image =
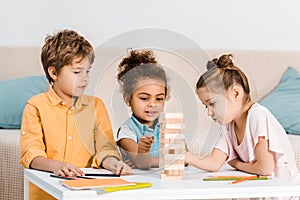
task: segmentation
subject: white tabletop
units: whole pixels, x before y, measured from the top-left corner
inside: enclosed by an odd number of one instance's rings
[[[221,171],[213,173],[209,173],[190,166],[185,169],[184,175],[181,180],[164,180],[160,179],[161,170],[157,169],[153,169],[145,171],[141,170],[134,170],[134,175],[126,176],[122,176],[123,179],[136,182],[148,182],[152,183],[152,187],[148,188],[120,191],[103,194],[97,194],[97,192],[92,190],[80,190],[78,191],[70,190],[60,184],[59,179],[50,177],[49,173],[35,170],[25,169],[24,171],[25,185],[25,200],[27,197],[28,181],[35,184],[58,199],[72,200],[87,199],[99,199],[103,200],[107,199],[111,200],[116,199],[120,200],[120,197],[127,199],[131,198],[140,199],[206,199],[229,198],[265,197],[296,196],[300,196],[300,183],[294,183],[273,177],[268,180],[251,180],[235,184],[230,184],[231,181],[203,181],[203,178],[214,175],[248,175],[245,173],[237,171],[227,166],[223,167]],[[99,171],[99,169],[91,169],[95,170]],[[105,171],[102,168],[100,171]]]

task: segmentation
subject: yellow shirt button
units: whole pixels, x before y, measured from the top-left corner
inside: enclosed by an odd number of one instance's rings
[[[68,140],[71,140],[72,138],[72,136],[68,136]]]
[[[23,131],[22,130],[21,135],[25,135],[26,133],[27,132]]]

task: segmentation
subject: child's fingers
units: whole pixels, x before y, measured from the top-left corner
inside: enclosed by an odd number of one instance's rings
[[[131,167],[126,164],[122,162],[122,167],[119,173],[121,175],[127,175],[132,174],[132,170]]]
[[[141,143],[139,143],[139,149],[143,150],[147,150],[146,151],[150,149],[151,148],[151,144]]]
[[[138,147],[138,153],[148,153],[150,151],[151,147],[151,145],[145,145],[139,144]]]
[[[55,173],[60,176],[65,176],[65,172],[64,174],[63,170],[59,169],[61,170],[59,170]]]
[[[76,168],[72,170],[75,174],[77,176],[83,176],[84,174],[84,172],[80,169],[76,167]]]
[[[123,161],[129,166],[132,168],[136,168],[135,164],[132,162],[134,161],[128,160]]]
[[[138,143],[142,146],[147,147],[151,147],[152,143],[140,142],[142,143]]]
[[[154,140],[153,136],[144,136],[140,138],[140,143],[142,143],[150,145],[153,143],[153,138]]]
[[[132,170],[128,165],[126,168],[125,166],[123,170],[122,170],[120,175],[128,175],[133,174]]]
[[[139,144],[138,149],[138,153],[145,153],[146,152],[146,148],[143,146]]]
[[[121,161],[117,161],[116,174],[120,174],[123,169],[123,166]]]
[[[62,163],[62,166],[58,170],[57,174],[61,176],[79,176],[84,175],[84,172],[80,169],[73,165],[69,163]]]
[[[80,169],[74,165],[67,163],[66,166],[67,170],[65,172],[66,176],[80,176],[84,175],[84,172]]]
[[[144,136],[140,138],[138,145],[138,153],[145,153],[149,152],[150,149],[153,143],[153,136]]]
[[[121,161],[116,161],[115,166],[112,171],[113,171],[114,174],[121,174],[119,175],[131,174],[132,172],[132,170],[128,165]]]
[[[74,172],[73,172],[70,170],[65,166],[63,167],[58,171],[60,176],[74,176]]]
[[[153,142],[154,140],[154,136],[148,135],[149,136],[145,136],[149,141]]]

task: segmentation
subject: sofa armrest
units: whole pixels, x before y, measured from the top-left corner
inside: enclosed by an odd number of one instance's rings
[[[300,135],[296,135],[288,134],[288,137],[292,146],[295,156],[296,163],[299,171],[300,171]]]
[[[18,200],[23,199],[23,184],[24,180],[23,175],[23,167],[19,163],[19,159],[20,155],[19,150],[20,137],[19,130],[0,129],[0,161],[1,159],[0,166],[0,186],[1,184],[0,193],[0,199],[7,199],[7,200],[11,199]]]

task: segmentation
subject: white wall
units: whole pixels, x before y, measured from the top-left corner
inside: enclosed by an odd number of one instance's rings
[[[60,29],[72,28],[84,35],[96,46],[121,33],[141,28],[160,28],[175,31],[192,39],[204,48],[256,49],[289,50],[300,50],[300,22],[299,1],[287,0],[225,0],[120,0],[25,0],[0,0],[0,23],[1,29],[0,46],[38,46],[42,45],[44,37]]]
[[[89,39],[95,48],[107,44],[119,45],[121,40],[126,41],[122,44],[128,47],[142,47],[131,45],[131,41],[138,44],[155,42],[154,47],[165,47],[165,45],[177,45],[181,47],[186,44],[194,45],[189,41],[175,34],[165,34],[163,39],[158,37],[158,31],[144,33],[136,29],[149,28],[166,29],[187,37],[205,49],[235,49],[276,50],[280,51],[289,50],[300,50],[300,22],[299,1],[287,0],[166,0],[0,0],[0,65],[3,72],[1,79],[5,79],[27,75],[42,74],[38,52],[47,34],[52,34],[58,30],[69,28],[75,29]],[[172,66],[169,62],[177,62],[173,66],[182,66],[182,61],[193,61],[190,68],[184,68],[180,70],[192,70],[194,65],[203,67],[208,59],[206,52],[199,50],[190,59],[189,54],[180,53],[186,60],[167,59],[164,55],[160,63]],[[111,61],[116,61],[116,57],[124,54],[124,49],[116,55],[109,52],[105,48],[105,52],[97,54],[96,62],[100,62],[99,67],[93,70],[106,70],[108,65]],[[208,146],[214,143],[217,133],[215,126],[210,125],[213,134],[203,134],[193,135],[194,131],[190,131],[190,140],[199,141]],[[116,114],[120,115],[120,106],[113,107],[110,101],[111,96],[99,85],[100,92],[99,96],[105,100],[110,112],[114,112],[113,108],[117,108]],[[207,115],[194,112],[189,117],[196,115],[194,122],[199,123],[196,128],[202,129],[208,124],[207,119],[202,119]],[[110,114],[114,127],[118,128],[121,120],[114,119],[114,113]],[[190,93],[194,95],[194,81],[193,77],[185,79],[192,84]],[[255,55],[256,62],[263,63],[260,59],[265,61],[270,59]],[[107,76],[114,76],[109,80],[116,84],[114,73],[106,73]],[[193,108],[194,104],[184,103],[185,98],[180,98],[185,105],[189,105]],[[93,73],[97,80],[102,80],[97,73]],[[110,90],[115,94],[119,94],[119,90]],[[121,34],[127,37],[113,37]],[[15,46],[22,46],[26,48],[12,48]],[[197,74],[193,72],[194,78],[199,78]],[[125,106],[122,101],[118,104]],[[33,49],[27,48],[34,45]],[[286,63],[285,58],[281,62]],[[119,96],[116,101],[121,100]],[[174,46],[168,49],[173,50]],[[128,35],[123,33],[133,33]],[[193,119],[188,121],[193,123]]]

